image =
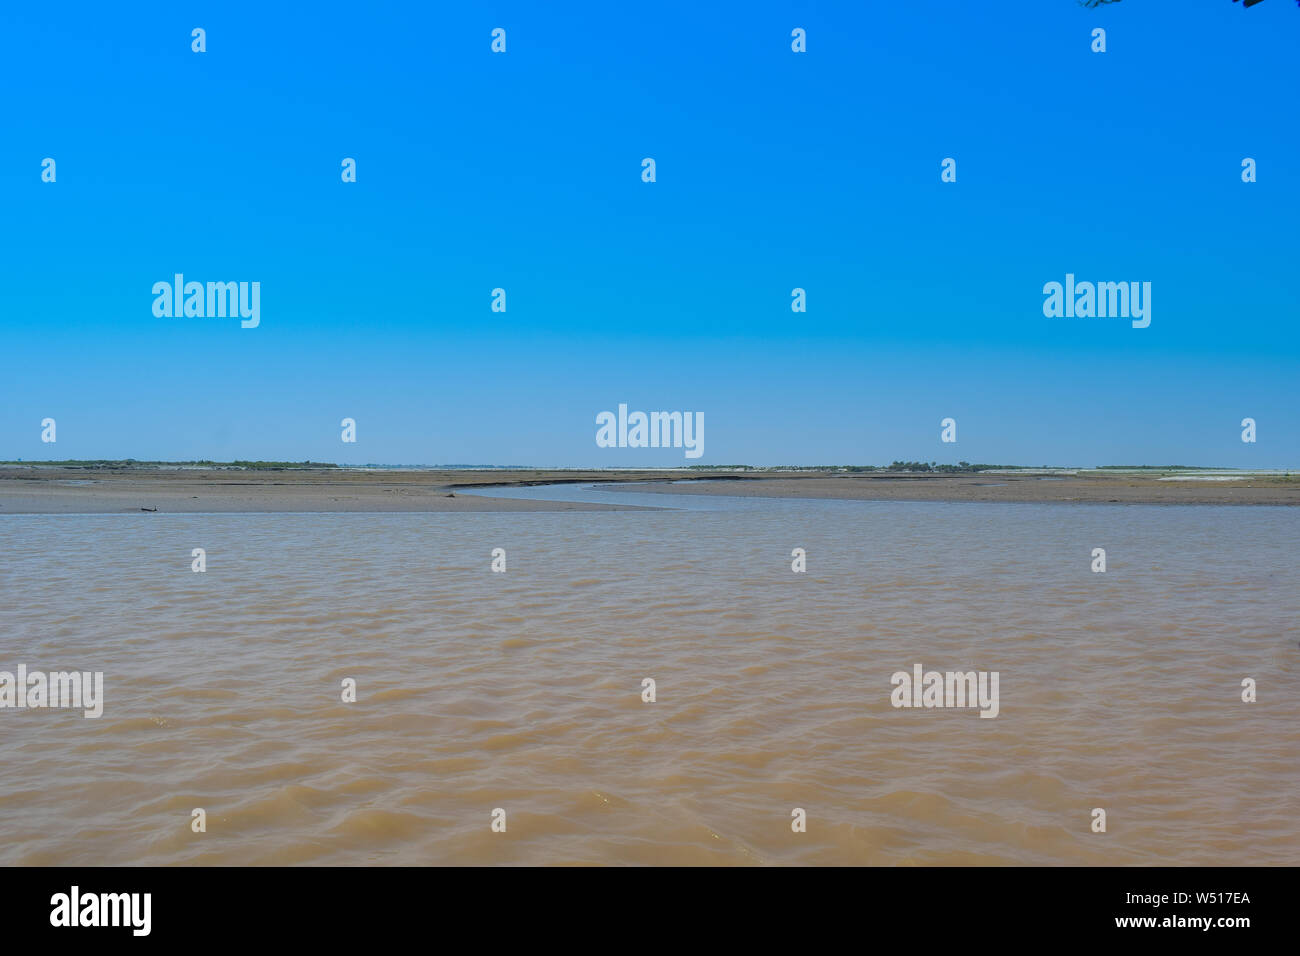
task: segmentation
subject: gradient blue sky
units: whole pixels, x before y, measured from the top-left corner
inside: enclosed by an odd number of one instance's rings
[[[282,10],[270,3],[6,4],[0,50],[6,105],[0,152],[0,458],[281,459],[350,462],[636,466],[686,463],[681,451],[597,449],[595,414],[618,405],[705,413],[705,455],[697,463],[886,463],[894,458],[1032,464],[1180,463],[1251,467],[1300,467],[1300,297],[1296,264],[1300,155],[1296,105],[1300,12],[1292,1],[1121,2],[1090,11],[1069,0],[899,2],[321,4]],[[1044,319],[1042,285],[1069,271],[1083,279],[1152,281],[1153,322],[1143,331],[1120,319]],[[231,319],[154,318],[151,285],[178,272],[193,280],[260,280],[262,326],[248,331]],[[958,419],[958,444],[938,441],[943,417]],[[958,183],[940,183],[940,159],[958,159]],[[40,443],[41,418],[58,420],[58,444]],[[342,417],[358,420],[358,444],[340,443]],[[508,30],[508,53],[489,52],[491,28]],[[808,289],[808,313],[790,312],[790,289]],[[342,157],[357,158],[358,183],[340,182]],[[1258,444],[1239,441],[1244,416],[1258,420]],[[490,312],[490,290],[507,289],[508,313]],[[808,30],[808,53],[790,52],[792,28]],[[192,27],[206,28],[208,53],[190,52]],[[1240,182],[1244,156],[1258,160],[1258,183]],[[644,156],[657,159],[658,183],[640,182]],[[1108,53],[1092,54],[1090,31],[1107,29]],[[43,157],[57,159],[58,182],[39,181]]]

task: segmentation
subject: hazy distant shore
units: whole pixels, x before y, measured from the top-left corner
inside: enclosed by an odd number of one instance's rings
[[[701,473],[684,471],[451,470],[385,470],[297,468],[283,471],[202,469],[74,468],[17,465],[0,467],[0,514],[116,514],[157,510],[162,513],[391,512],[509,512],[617,510],[619,506],[506,499],[456,494],[463,489],[566,483],[617,482],[627,491],[817,499],[1250,505],[1300,505],[1300,478],[1278,475],[1257,475],[1210,481],[1181,474],[1089,471],[1077,474],[914,474],[882,471],[858,474],[819,472]]]

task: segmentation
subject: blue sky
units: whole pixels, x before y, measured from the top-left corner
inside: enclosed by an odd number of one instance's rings
[[[681,450],[598,449],[595,414],[618,407],[705,413],[705,463],[886,463],[894,458],[1032,464],[1180,463],[1251,467],[1300,467],[1300,297],[1295,263],[1300,171],[1296,109],[1300,11],[1293,2],[1122,2],[1088,11],[1071,0],[951,3],[526,3],[321,5],[285,11],[264,2],[10,5],[0,37],[0,76],[8,93],[0,153],[0,458],[279,459],[350,462],[636,466],[686,463]],[[1042,286],[1070,272],[1089,280],[1152,282],[1152,322],[1044,318]],[[155,318],[151,286],[180,272],[189,280],[261,282],[261,326],[220,318]],[[958,443],[939,442],[943,417],[958,420]],[[792,288],[807,289],[808,313],[790,312]],[[958,182],[940,183],[942,158],[957,159]],[[339,441],[343,417],[357,420],[357,444]],[[340,182],[342,158],[357,159],[358,182]],[[57,444],[39,441],[44,417],[57,419]],[[492,28],[507,29],[507,53],[490,52]],[[1240,420],[1258,421],[1258,443],[1242,443]],[[808,53],[790,51],[792,28],[807,30]],[[1241,182],[1242,158],[1258,161],[1258,183]],[[192,28],[207,30],[207,53],[191,52]],[[41,183],[42,158],[57,160],[57,182]],[[507,290],[507,313],[489,310],[494,287]],[[657,183],[641,182],[642,158],[656,159]],[[1107,30],[1107,53],[1090,51],[1093,28]]]

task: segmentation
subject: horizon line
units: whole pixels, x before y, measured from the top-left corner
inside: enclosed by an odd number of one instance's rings
[[[1170,464],[1038,465],[975,463],[962,461],[955,464],[897,459],[887,465],[841,463],[812,465],[792,464],[767,465],[745,464],[637,465],[597,466],[565,465],[478,464],[355,463],[252,459],[236,459],[225,461],[202,459],[121,459],[22,459],[0,460],[0,466],[98,467],[125,466],[178,466],[281,470],[319,468],[368,469],[530,471],[876,471],[962,473],[999,470],[1055,471],[1203,471],[1257,473],[1291,473],[1297,467],[1245,468],[1231,466]]]

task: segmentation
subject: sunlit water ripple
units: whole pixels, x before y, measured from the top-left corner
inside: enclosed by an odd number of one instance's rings
[[[1300,511],[1268,508],[808,501],[641,495],[569,488],[520,493],[667,507],[672,510],[558,513],[43,516],[0,517],[0,668],[104,671],[107,705],[98,721],[57,710],[0,710],[0,864],[759,864],[1299,864],[1300,710],[1297,693]],[[1001,714],[890,707],[890,675],[918,663],[935,670],[998,670]],[[1242,677],[1258,680],[1259,701],[1240,701]],[[1107,549],[1107,573],[1089,571],[1094,546]],[[807,549],[808,572],[791,573],[792,548]],[[1093,807],[1107,809],[1107,833],[1090,832]],[[207,810],[207,833],[190,832],[192,808]],[[791,808],[807,810],[807,833],[791,832]],[[507,550],[507,573],[489,571],[494,547]],[[192,548],[207,549],[207,572],[190,571]],[[356,679],[360,700],[342,703],[340,682]],[[657,681],[657,702],[641,702],[642,678]],[[507,832],[489,829],[495,807],[507,810]]]

